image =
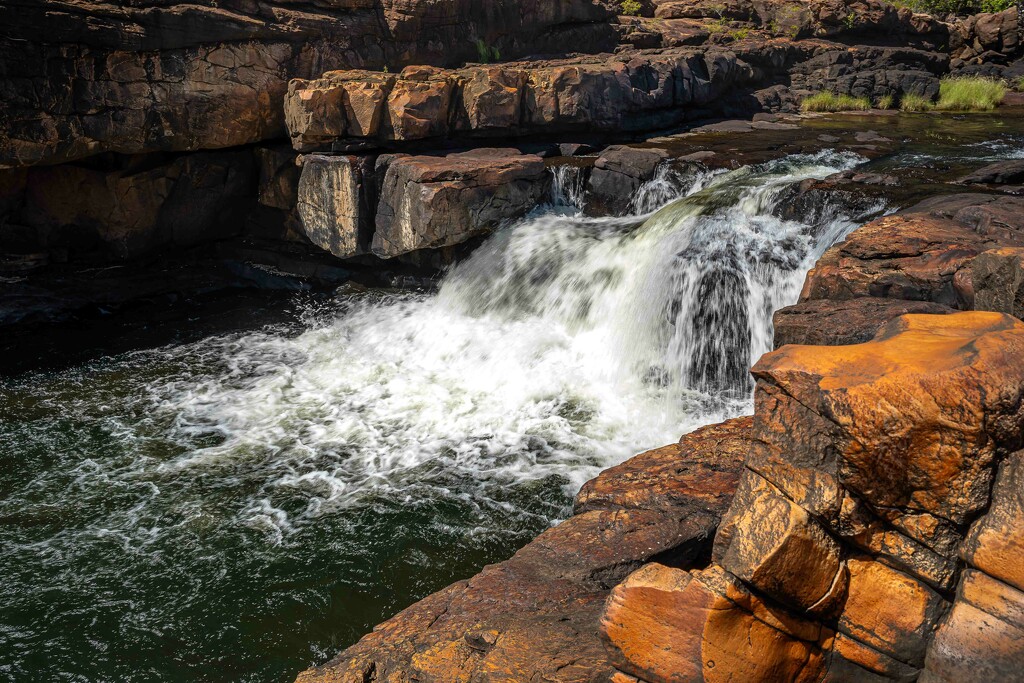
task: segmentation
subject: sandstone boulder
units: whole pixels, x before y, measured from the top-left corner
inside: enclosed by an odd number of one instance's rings
[[[966,194],[944,196],[923,202],[905,211],[876,220],[855,231],[844,241],[829,249],[808,275],[801,297],[802,301],[818,299],[843,300],[861,297],[879,297],[933,302],[960,309],[971,309],[974,297],[970,275],[970,264],[977,255],[991,248],[1024,245],[1024,236],[1019,218],[1024,207],[1024,199],[987,195]]]
[[[416,156],[397,158],[388,166],[382,185],[372,246],[373,253],[383,258],[390,258],[422,249],[451,246],[486,233],[530,211],[544,197],[546,177],[543,159],[537,156],[520,154],[516,149],[480,149],[441,157]]]
[[[371,160],[364,157],[309,155],[302,158],[302,171],[298,187],[297,208],[305,233],[312,243],[340,258],[347,258],[366,252],[372,233],[372,223],[365,184]]]

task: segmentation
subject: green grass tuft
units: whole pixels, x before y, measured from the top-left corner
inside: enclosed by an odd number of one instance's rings
[[[622,0],[620,7],[623,15],[630,16],[640,16],[642,9],[641,3],[636,0]]]
[[[871,110],[871,103],[867,97],[857,98],[847,95],[839,95],[829,92],[821,92],[804,99],[801,104],[802,111],[809,112],[830,112]]]
[[[895,99],[893,95],[886,95],[880,98],[879,98],[876,105],[878,109],[887,110],[893,109],[895,105]]]
[[[906,112],[919,112],[928,111],[934,108],[934,104],[930,98],[920,95],[912,94],[908,93],[903,95],[900,100],[900,110]]]
[[[994,109],[1004,98],[1007,90],[1003,83],[990,79],[975,77],[944,78],[940,83],[939,101],[936,105],[937,109],[947,111],[988,111]]]

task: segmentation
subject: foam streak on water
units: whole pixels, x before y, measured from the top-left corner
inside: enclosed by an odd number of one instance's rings
[[[578,177],[564,177],[561,192],[573,205],[541,212],[496,235],[447,277],[437,295],[384,294],[338,299],[327,310],[311,311],[304,326],[216,336],[197,343],[129,354],[55,374],[38,374],[0,384],[0,492],[0,567],[5,579],[0,588],[0,675],[46,679],[77,672],[92,680],[282,680],[421,595],[497,558],[567,513],[570,497],[587,478],[643,449],[662,445],[705,423],[750,411],[749,364],[771,347],[771,312],[795,301],[804,274],[821,251],[853,226],[852,218],[831,213],[819,226],[774,219],[772,209],[786,185],[855,165],[856,157],[822,153],[700,178],[685,191],[667,168],[633,202],[640,217],[592,220],[573,213],[583,200]]]

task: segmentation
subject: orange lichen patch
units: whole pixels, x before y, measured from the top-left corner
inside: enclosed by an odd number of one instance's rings
[[[892,658],[919,668],[923,663],[928,640],[945,605],[944,600],[934,591],[922,583],[871,558],[847,560],[850,577],[846,600],[838,624],[840,632],[849,636]]]
[[[841,347],[786,347],[763,357],[752,370],[760,382],[754,433],[769,444],[776,443],[793,464],[831,457],[834,461],[822,463],[841,483],[875,507],[902,507],[930,513],[960,525],[987,501],[992,462],[1001,447],[1015,440],[1024,387],[1024,322],[997,313],[971,312],[944,316],[906,315],[886,325],[871,343]],[[823,511],[833,513],[836,502],[830,502]],[[784,423],[790,428],[783,434],[779,430]],[[768,476],[778,486],[779,476]],[[750,464],[757,470],[757,457]]]

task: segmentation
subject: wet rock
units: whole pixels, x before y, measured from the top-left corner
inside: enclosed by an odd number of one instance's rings
[[[372,246],[373,253],[383,258],[390,258],[418,250],[455,245],[475,236],[488,233],[502,224],[520,217],[533,208],[544,195],[545,169],[543,159],[534,155],[523,155],[513,149],[480,149],[469,152],[451,154],[445,157],[413,156],[395,158],[388,166],[383,181]]]
[[[1011,160],[993,163],[958,179],[956,182],[962,184],[989,184],[1012,185],[1024,182],[1024,160]]]
[[[661,149],[635,148],[617,145],[608,148],[601,152],[596,160],[587,185],[586,204],[587,213],[591,215],[623,215],[627,213],[634,198],[643,183],[653,178],[659,165],[669,157],[668,151]]]
[[[725,509],[738,482],[738,474],[750,446],[749,431],[752,425],[752,418],[742,417],[696,430],[676,443],[638,455],[615,467],[608,469],[584,485],[575,500],[576,514],[596,509],[685,507],[694,503],[702,509]]]
[[[1024,318],[1024,249],[1020,248],[1006,247],[981,253],[971,264],[971,279],[974,298],[974,309],[1007,313],[1019,318]]]
[[[366,251],[372,231],[372,224],[364,178],[374,160],[360,157],[341,156],[307,155],[302,160],[302,170],[298,188],[297,207],[305,233],[312,243],[340,258],[347,258]]]
[[[734,484],[725,470],[739,467],[738,457],[751,422],[746,417],[682,438],[679,451],[669,458],[663,449],[636,457],[640,460],[610,470],[585,488],[576,504],[580,513],[543,534],[508,561],[485,568],[477,577],[458,583],[419,602],[383,624],[332,661],[299,675],[299,682],[359,680],[372,675],[381,680],[413,680],[460,681],[483,677],[520,681],[552,679],[567,683],[590,683],[617,675],[598,636],[600,615],[610,588],[649,560],[688,566],[706,550],[720,516],[728,504]],[[676,472],[693,473],[710,471],[721,475],[712,484],[698,475],[677,480]],[[665,493],[643,496],[634,490],[639,480],[653,491]],[[665,466],[639,474],[643,465],[654,460]]]
[[[843,242],[829,249],[808,275],[800,301],[820,299],[843,300],[869,296],[933,302],[960,309],[971,309],[974,296],[970,278],[972,260],[981,253],[995,247],[1024,245],[1024,225],[1021,221],[1024,199],[989,195],[965,194],[945,196],[926,201],[899,213],[876,220],[855,231]]]
[[[836,301],[823,299],[807,301],[778,310],[773,316],[775,348],[790,344],[818,345],[831,346],[863,343],[871,340],[880,328],[894,318],[910,313],[945,314],[956,312],[953,308],[930,302],[868,297]]]

